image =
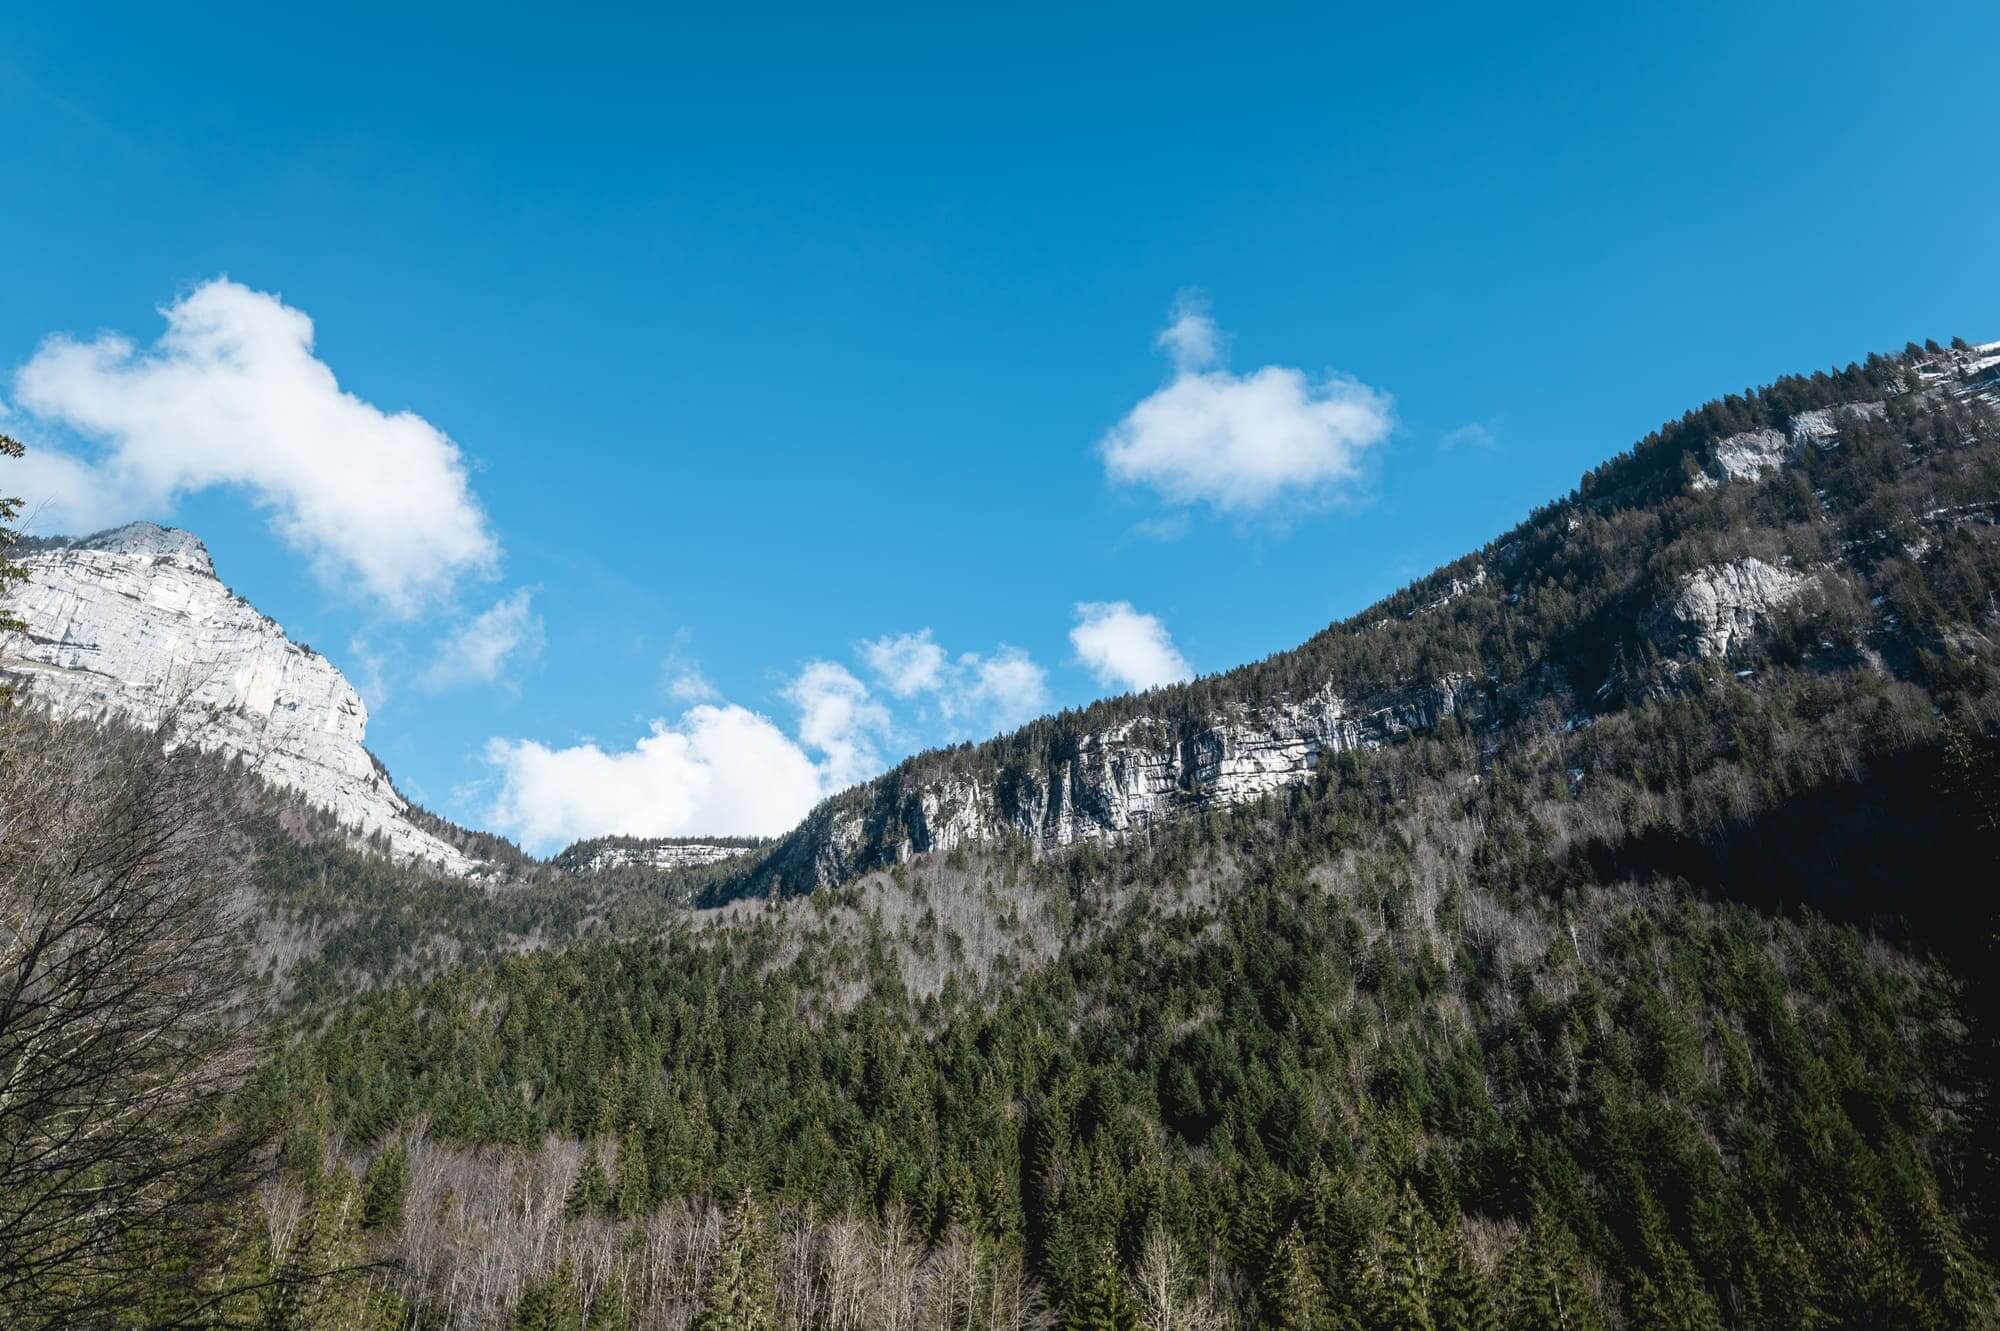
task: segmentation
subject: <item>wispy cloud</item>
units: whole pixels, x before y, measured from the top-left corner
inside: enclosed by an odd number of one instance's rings
[[[927,697],[952,733],[958,734],[969,728],[1002,729],[1038,716],[1048,705],[1047,673],[1024,650],[1003,643],[991,653],[966,652],[954,657],[925,629],[859,643],[859,654],[880,685],[897,698]]]
[[[1498,447],[1498,439],[1492,430],[1484,424],[1474,422],[1462,425],[1445,433],[1438,440],[1439,450],[1448,452],[1463,448],[1490,451]]]
[[[419,679],[424,688],[435,691],[467,684],[493,683],[501,678],[504,668],[539,656],[544,644],[543,622],[532,608],[533,588],[521,588],[460,625],[441,642],[438,653]]]

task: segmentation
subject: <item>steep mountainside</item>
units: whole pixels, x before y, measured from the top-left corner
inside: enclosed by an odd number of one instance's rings
[[[1122,838],[1180,814],[1235,807],[1307,781],[1328,757],[1379,748],[1447,724],[1483,733],[1521,722],[1574,729],[1706,661],[1733,662],[1795,604],[1842,601],[1893,557],[1937,561],[1950,531],[1967,523],[1991,524],[2000,487],[1986,471],[1918,447],[1924,439],[1961,436],[2000,400],[2000,343],[1908,352],[1712,403],[1587,476],[1581,489],[1490,545],[1292,651],[1226,674],[1064,713],[988,743],[922,755],[825,803],[736,885],[742,893],[810,890],[927,852],[1016,837],[1042,849]],[[1885,530],[1883,493],[1829,492],[1820,480],[1843,445],[1893,443],[1893,468],[1934,493],[1902,531]],[[1878,605],[1840,646],[1896,670],[1913,643]],[[1670,534],[1705,533],[1649,560],[1642,545],[1607,541],[1622,512],[1657,508]],[[1761,513],[1745,493],[1760,483],[1800,512]]]
[[[29,574],[7,597],[7,607],[26,627],[0,637],[0,670],[15,678],[26,695],[61,716],[113,715],[153,730],[175,710],[203,749],[242,759],[269,783],[300,794],[364,838],[380,838],[392,855],[458,875],[476,872],[480,863],[412,820],[412,811],[363,742],[368,714],[355,688],[325,658],[286,637],[282,627],[233,594],[219,581],[207,548],[190,532],[138,523],[88,537],[23,542],[19,559]]]

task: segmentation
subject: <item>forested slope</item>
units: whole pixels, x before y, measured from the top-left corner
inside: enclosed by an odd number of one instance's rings
[[[427,885],[356,933],[356,962],[323,972],[236,1098],[233,1118],[271,1146],[273,1170],[239,1214],[243,1321],[274,1327],[1783,1327],[1978,1327],[2000,1316],[1993,899],[2000,872],[2000,443],[1980,354],[1921,349],[1711,405],[1660,432],[1499,541],[1295,651],[1227,676],[1065,715],[987,745],[925,756],[815,815],[856,814],[842,859],[822,856],[812,829],[686,880],[559,877],[479,904]],[[1239,799],[1190,782],[1111,834],[1054,844],[994,794],[990,828],[924,850],[924,793],[939,781],[1048,793],[1112,732],[1169,755],[1276,730],[1271,718],[1324,690],[1354,703],[1317,731],[1309,762]],[[261,897],[338,938],[349,851],[269,844]],[[455,914],[493,933],[454,965]],[[1454,680],[1449,711],[1394,700]]]
[[[862,799],[937,770],[1026,763],[1140,712],[1200,720],[1329,681],[1475,675],[1489,700],[1372,746],[1324,747],[1303,779],[1052,853],[1030,835],[973,839],[810,894],[698,914],[664,933],[518,957],[363,999],[272,1063],[249,1097],[287,1142],[294,1189],[324,1189],[333,1158],[403,1162],[401,1307],[444,1324],[676,1325],[766,1303],[791,1324],[1413,1326],[1980,1326],[1995,1317],[1988,900],[1996,862],[2000,433],[1977,395],[1922,391],[1917,358],[1712,406],[1664,432],[1483,553],[1289,655],[1233,675],[1047,722],[992,745],[924,758]],[[1832,392],[1882,401],[1756,475],[1716,480],[1715,444],[1820,406]],[[1791,596],[1726,619],[1727,647],[1699,649],[1718,623],[1674,608],[1700,571],[1750,560],[1790,575]]]

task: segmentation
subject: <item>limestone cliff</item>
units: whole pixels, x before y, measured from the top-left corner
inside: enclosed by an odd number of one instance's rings
[[[363,743],[368,714],[360,696],[339,670],[221,584],[203,542],[186,531],[140,522],[85,538],[30,542],[19,557],[29,576],[9,593],[7,608],[26,628],[0,636],[0,666],[26,697],[63,716],[112,716],[155,730],[176,712],[202,749],[241,759],[274,786],[296,792],[364,837],[381,836],[399,859],[427,861],[445,872],[468,875],[478,863],[409,820],[406,804]]]

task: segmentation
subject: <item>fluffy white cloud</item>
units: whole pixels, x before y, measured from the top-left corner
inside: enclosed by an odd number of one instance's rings
[[[1261,510],[1281,497],[1326,498],[1341,495],[1359,479],[1363,456],[1394,428],[1389,396],[1338,374],[1315,380],[1296,369],[1271,365],[1241,376],[1222,366],[1222,336],[1198,299],[1183,295],[1159,341],[1174,363],[1172,380],[1137,405],[1102,441],[1100,449],[1108,473],[1115,482],[1146,485],[1174,503],[1206,502],[1225,512]]]
[[[86,530],[133,518],[164,516],[181,495],[215,486],[238,486],[270,513],[273,527],[332,584],[358,587],[395,614],[408,615],[446,595],[463,574],[491,571],[500,547],[472,493],[461,452],[441,431],[410,411],[386,412],[342,389],[330,368],[313,354],[313,321],[276,297],[218,278],[162,311],[168,329],[150,349],[113,334],[85,342],[52,337],[15,376],[16,405],[46,422],[66,426],[100,446],[91,458],[37,446],[11,471],[10,488],[26,497],[39,531]]]
[[[608,752],[593,742],[555,749],[531,740],[493,739],[485,758],[499,772],[500,789],[486,816],[489,824],[535,851],[550,851],[576,839],[613,833],[644,836],[778,834],[790,829],[822,798],[871,775],[881,766],[876,745],[889,724],[886,712],[860,681],[834,662],[814,661],[784,691],[800,711],[797,737],[788,736],[773,720],[736,704],[706,703],[689,708],[676,723],[658,719],[630,750]]]
[[[860,654],[881,685],[897,698],[928,695],[943,720],[956,730],[969,725],[997,729],[1018,724],[1043,712],[1047,703],[1047,673],[1023,650],[1002,643],[990,656],[970,651],[953,658],[934,638],[930,628],[859,643]]]
[[[660,720],[632,749],[610,753],[593,744],[553,749],[531,740],[491,740],[485,756],[501,775],[500,793],[487,814],[490,824],[535,851],[548,851],[579,838],[612,833],[648,836],[699,834],[779,834],[794,825],[828,790],[821,769],[802,748],[767,718],[735,705],[702,705],[689,709],[675,725]]]
[[[495,682],[509,659],[531,659],[539,654],[545,642],[542,620],[532,609],[532,589],[523,588],[495,603],[492,607],[469,620],[442,642],[439,653],[420,678],[424,687],[436,690],[463,684]]]
[[[828,786],[836,789],[864,779],[882,767],[874,741],[889,729],[889,713],[878,703],[872,701],[865,686],[843,667],[830,661],[811,661],[786,690],[784,695],[800,709],[799,739],[826,754],[822,766]]]
[[[1138,612],[1129,602],[1079,603],[1076,607],[1078,621],[1069,636],[1079,659],[1106,686],[1138,691],[1192,678],[1193,670],[1174,645],[1165,625],[1155,616]]]

